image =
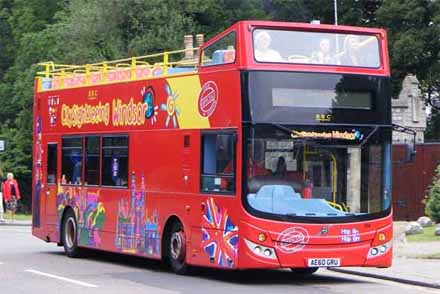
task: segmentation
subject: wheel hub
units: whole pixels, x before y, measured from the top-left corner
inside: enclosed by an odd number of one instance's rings
[[[179,231],[180,232],[175,232],[172,234],[170,243],[171,243],[170,249],[171,257],[175,260],[182,260],[184,256],[185,247],[184,242],[184,237],[183,232]]]
[[[65,235],[65,241],[68,248],[72,248],[74,245],[76,237],[76,227],[74,219],[71,217],[69,217],[66,222]]]

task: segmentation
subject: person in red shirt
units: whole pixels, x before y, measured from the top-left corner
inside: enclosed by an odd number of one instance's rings
[[[0,168],[0,223],[6,222],[5,221],[3,217],[4,215],[3,202],[3,189],[2,185],[3,173],[1,167]]]
[[[6,181],[2,184],[3,195],[6,203],[7,209],[9,213],[9,218],[12,223],[14,220],[14,215],[17,207],[17,203],[20,199],[20,194],[17,181],[15,180],[13,174],[8,172]]]

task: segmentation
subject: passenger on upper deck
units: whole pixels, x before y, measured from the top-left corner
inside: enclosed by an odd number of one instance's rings
[[[270,35],[267,31],[260,31],[255,34],[255,57],[257,61],[270,62],[279,62],[283,61],[283,59],[279,53],[275,50],[271,49],[270,47],[272,40],[271,36]]]
[[[360,43],[359,36],[351,35],[349,35],[345,37],[344,44],[344,51],[341,57],[341,64],[345,65],[349,65],[356,66],[360,65],[360,62],[358,54],[359,47]]]
[[[316,51],[312,53],[312,58],[311,56],[312,63],[323,64],[334,64],[334,59],[330,54],[331,50],[330,49],[330,43],[329,39],[325,38],[320,41],[319,46],[319,51]]]

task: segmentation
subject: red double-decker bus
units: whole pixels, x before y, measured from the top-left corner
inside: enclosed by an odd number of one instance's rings
[[[76,257],[84,247],[166,260],[175,272],[184,273],[190,265],[234,269],[265,268],[290,268],[299,273],[312,273],[320,267],[342,266],[390,267],[392,258],[391,172],[391,104],[389,63],[385,30],[378,29],[282,22],[244,21],[235,24],[198,48],[80,66],[58,65],[48,62],[36,78],[34,112],[33,234],[39,238],[63,246],[68,257]]]

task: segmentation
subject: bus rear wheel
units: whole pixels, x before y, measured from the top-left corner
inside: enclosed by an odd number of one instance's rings
[[[79,257],[80,251],[77,242],[78,238],[78,232],[77,223],[74,214],[72,210],[68,210],[65,215],[63,219],[62,228],[62,238],[65,254],[69,257]]]
[[[295,275],[302,276],[309,276],[315,273],[320,268],[316,267],[311,267],[309,268],[291,268],[291,270]]]
[[[186,262],[186,241],[185,234],[183,230],[183,226],[179,222],[175,222],[172,226],[170,233],[168,245],[168,251],[169,263],[171,268],[175,273],[180,274],[186,274],[188,271],[188,266]]]

